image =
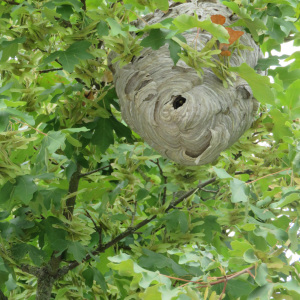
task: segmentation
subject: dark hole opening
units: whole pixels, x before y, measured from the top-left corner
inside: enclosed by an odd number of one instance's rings
[[[174,109],[178,109],[180,107],[186,102],[186,98],[185,98],[180,95],[178,96],[174,99],[173,104]]]

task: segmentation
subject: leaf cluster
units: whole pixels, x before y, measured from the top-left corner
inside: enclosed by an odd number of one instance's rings
[[[192,65],[202,75],[201,68],[212,67],[220,71],[216,61],[208,62],[220,52],[215,42],[228,43],[229,33],[224,27],[209,20],[200,22],[197,18],[184,15],[140,28],[133,24],[155,9],[168,11],[169,1],[124,0],[120,1],[72,0],[0,1],[0,84],[0,295],[12,299],[35,299],[41,283],[49,286],[50,295],[41,299],[159,299],[269,299],[275,298],[296,299],[300,296],[299,277],[299,222],[300,146],[299,100],[299,52],[289,56],[271,56],[258,62],[257,70],[267,70],[272,82],[245,65],[225,70],[245,79],[262,105],[252,127],[237,143],[227,150],[211,165],[192,167],[179,166],[161,157],[123,122],[108,63],[111,50],[119,54],[117,61],[125,66],[146,46],[155,50],[166,45],[175,64],[181,59]],[[286,40],[292,40],[294,47],[300,44],[299,1],[271,0],[222,1],[240,18],[235,25],[252,34],[264,52],[269,54]],[[186,44],[182,34],[195,27],[212,33],[213,39],[199,52]],[[281,58],[291,63],[286,66],[279,66]]]

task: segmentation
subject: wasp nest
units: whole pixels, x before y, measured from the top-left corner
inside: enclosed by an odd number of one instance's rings
[[[248,84],[243,79],[239,78],[228,88],[224,88],[223,84],[209,68],[205,68],[202,79],[200,79],[195,70],[180,60],[175,67],[166,45],[156,51],[146,47],[142,52],[139,57],[135,57],[132,62],[122,68],[117,63],[112,66],[116,91],[120,101],[123,117],[127,124],[135,131],[151,146],[164,156],[182,165],[200,165],[212,162],[219,156],[220,152],[231,146],[251,125],[258,105]],[[146,19],[149,25],[161,21],[165,18],[174,18],[182,14],[194,15],[195,11],[201,21],[206,19],[213,15],[219,14],[226,17],[226,26],[231,25],[229,17],[233,14],[227,7],[215,3],[194,1],[193,3],[176,4],[172,6],[167,14],[156,12]],[[238,66],[245,62],[253,69],[261,55],[260,50],[249,34],[245,33],[240,39],[241,44],[252,47],[253,51],[241,50],[239,54],[235,51],[230,58],[230,66]],[[213,37],[206,31],[198,33],[198,48],[199,50]],[[198,29],[183,33],[189,45],[194,45]]]

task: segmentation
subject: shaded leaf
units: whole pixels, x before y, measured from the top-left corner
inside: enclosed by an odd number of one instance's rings
[[[68,252],[72,254],[75,260],[79,263],[81,262],[86,255],[86,250],[84,246],[80,243],[76,241],[74,242],[69,243],[68,248]]]
[[[18,198],[16,199],[18,200],[23,202],[23,203],[27,204],[32,200],[33,196],[33,194],[37,191],[37,187],[33,180],[34,179],[32,176],[28,175],[24,175],[24,176],[17,177],[14,192],[14,197]]]
[[[248,200],[248,196],[249,190],[245,183],[235,178],[232,178],[234,179],[230,181],[230,188],[232,195],[231,199],[232,203],[245,202],[249,201]]]

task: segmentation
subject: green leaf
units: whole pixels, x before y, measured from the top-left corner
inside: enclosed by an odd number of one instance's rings
[[[295,280],[293,279],[289,281],[284,283],[279,282],[275,284],[274,285],[274,289],[279,289],[283,288],[289,291],[291,291],[296,292],[299,296],[300,294],[300,286],[298,282]]]
[[[52,132],[48,132],[47,136],[43,139],[43,144],[50,154],[54,153],[56,151],[61,148],[62,149],[64,149],[65,145],[65,136],[62,132],[58,131],[57,132],[51,131]]]
[[[191,233],[198,233],[203,231],[205,235],[204,240],[208,242],[209,242],[212,240],[214,233],[219,232],[221,232],[221,228],[218,222],[217,221],[218,217],[214,216],[205,216],[205,218],[198,220],[197,218],[197,222],[198,224],[200,220],[201,221],[204,223],[194,227]]]
[[[259,287],[258,287],[249,295],[247,299],[250,300],[263,300],[272,299],[269,297],[271,297],[273,290],[273,284],[269,283],[263,286]]]
[[[142,40],[140,44],[141,46],[146,47],[150,47],[154,50],[158,50],[161,47],[167,43],[166,35],[167,36],[169,32],[170,31],[163,29],[152,29],[147,37]]]
[[[85,127],[80,127],[78,128],[66,128],[61,130],[61,132],[66,133],[75,133],[82,132],[86,132],[91,131]]]
[[[289,228],[288,235],[291,242],[290,250],[294,252],[298,251],[299,247],[299,240],[297,236],[298,230],[299,232],[299,220],[298,218],[290,229]]]
[[[227,173],[224,169],[220,169],[213,166],[213,169],[218,177],[221,179],[232,178],[232,176]]]
[[[98,146],[98,147],[102,153],[106,153],[105,152],[110,145],[114,143],[114,139],[113,130],[111,119],[103,118],[99,118],[92,138],[91,141],[94,145]]]
[[[300,197],[300,194],[297,192],[296,192],[284,196],[281,200],[275,203],[273,203],[269,206],[272,208],[281,208],[293,202],[298,201],[299,201]]]
[[[143,293],[139,293],[139,299],[144,300],[148,300],[155,299],[159,300],[162,299],[162,295],[160,291],[159,290],[160,285],[153,285],[155,286],[148,287]]]
[[[244,202],[248,202],[248,198],[249,190],[245,183],[235,178],[232,178],[234,179],[230,181],[230,188],[232,195],[231,199],[232,203]]]
[[[181,46],[176,42],[171,39],[169,40],[168,40],[170,56],[173,61],[174,65],[176,65],[180,58],[180,56],[178,55],[181,51]]]
[[[3,111],[0,110],[0,132],[2,132],[6,129],[9,122],[9,114],[7,112]]]
[[[72,5],[74,9],[76,12],[80,12],[82,8],[83,4],[82,5],[81,1],[77,0],[54,0],[53,2],[57,5],[63,5],[68,4]]]
[[[179,228],[182,233],[186,233],[188,229],[188,220],[186,214],[183,212],[178,210],[174,210],[176,211],[173,211],[164,216],[161,220],[163,222],[165,222],[166,226],[166,227],[169,231],[174,232]]]
[[[132,133],[129,127],[126,126],[113,117],[110,118],[110,119],[112,126],[118,137],[119,138],[125,137],[129,143],[131,143],[133,142]]]
[[[8,279],[5,283],[6,286],[8,291],[11,291],[17,288],[18,287],[15,280],[12,275],[13,274],[9,274],[9,278]]]
[[[255,214],[258,217],[262,220],[266,220],[272,218],[276,218],[276,217],[272,212],[267,209],[261,209],[256,207],[252,205],[250,205],[251,209]]]
[[[205,30],[209,32],[222,43],[228,43],[229,35],[228,31],[221,25],[212,23],[210,19],[208,19],[203,21],[199,21],[197,15],[191,16],[183,14],[173,19],[173,23],[177,28],[179,33],[181,33],[192,28],[199,28]]]
[[[253,289],[253,284],[252,286],[249,282],[238,279],[236,281],[235,279],[227,282],[226,291],[227,292],[234,298],[232,299],[237,299],[242,296],[244,295],[248,295],[247,296],[251,293]]]
[[[142,189],[139,189],[137,193],[136,200],[139,201],[143,199],[149,195],[149,191],[145,189],[141,188]]]
[[[15,186],[15,185],[8,181],[0,190],[0,204],[1,206],[9,200],[11,200],[11,198],[13,194]]]
[[[71,73],[74,69],[75,65],[79,63],[79,59],[91,59],[95,57],[86,51],[90,47],[91,43],[87,41],[80,41],[74,43],[65,51],[60,54],[59,59],[62,64],[64,69]]]
[[[275,108],[271,110],[270,111],[269,113],[272,117],[274,126],[273,127],[273,132],[274,138],[278,141],[280,141],[283,137],[288,136],[292,136],[292,133],[290,129],[286,125],[286,123],[289,119],[288,115],[284,113],[282,113],[279,109],[275,109]]]
[[[115,19],[111,18],[107,18],[106,20],[108,23],[111,29],[110,33],[112,37],[113,36],[116,36],[120,34],[121,35],[125,37],[126,39],[127,35],[126,32],[123,31],[121,26]]]
[[[257,70],[261,70],[265,71],[266,70],[272,66],[280,66],[280,59],[284,59],[288,57],[288,55],[283,55],[281,56],[271,56],[267,58],[261,58],[259,59],[257,64],[255,68]]]
[[[97,269],[93,268],[94,274],[94,280],[95,280],[97,284],[99,284],[104,293],[108,292],[107,291],[107,285],[104,277],[102,273]]]
[[[26,113],[13,108],[8,107],[5,111],[11,115],[18,117],[25,121],[28,124],[32,126],[36,123],[35,122],[33,116],[30,115]]]
[[[33,180],[33,176],[28,175],[24,175],[16,178],[16,182],[14,192],[14,197],[25,204],[27,204],[32,200],[33,196],[33,194],[37,191],[37,187]]]
[[[53,250],[59,251],[61,252],[67,249],[70,243],[66,238],[67,233],[64,229],[55,227],[52,225],[64,227],[62,226],[64,226],[62,222],[56,218],[54,217],[49,217],[42,223],[45,227],[45,231],[49,241],[50,245]]]
[[[263,286],[268,283],[267,278],[268,272],[267,265],[264,263],[262,263],[257,269],[255,279],[256,283],[260,286]]]
[[[0,61],[2,63],[6,62],[9,58],[13,58],[17,55],[18,51],[18,45],[19,43],[23,43],[26,41],[26,37],[24,35],[23,37],[17,38],[11,41],[2,41],[2,43],[0,45],[0,53],[2,52],[1,58]]]
[[[62,18],[63,19],[67,21],[69,21],[72,14],[74,13],[73,8],[71,5],[61,5],[56,8],[56,11]]]
[[[275,77],[278,76],[281,81],[282,81],[284,89],[286,89],[290,86],[289,85],[300,78],[300,70],[293,70],[291,71],[289,66],[285,66],[287,67],[277,67],[277,68],[273,70],[269,69],[268,71],[268,75]]]
[[[285,242],[288,238],[288,234],[283,229],[277,228],[274,225],[274,229],[273,227],[268,227],[264,226],[259,229],[255,229],[254,234],[258,236],[263,236],[261,237],[267,238],[268,234],[270,234],[274,235],[275,238],[280,241],[284,241]]]
[[[100,37],[103,36],[108,36],[109,32],[109,28],[106,22],[104,21],[100,21],[97,26],[97,32]]]
[[[88,267],[87,269],[83,271],[82,275],[85,280],[85,284],[90,287],[94,286],[93,285],[94,276],[94,272],[92,268]]]
[[[173,260],[161,254],[157,253],[154,252],[147,249],[143,249],[143,252],[144,256],[140,257],[139,261],[139,265],[150,270],[157,270],[157,269],[161,270],[167,267],[172,269],[175,273],[176,274],[180,276],[187,275],[187,272],[179,265]]]
[[[68,252],[72,254],[75,260],[80,264],[84,257],[85,258],[87,252],[86,251],[85,247],[80,243],[76,241],[75,242],[71,242],[68,247]]]
[[[66,134],[65,136],[67,141],[72,145],[75,147],[79,148],[82,147],[82,143],[78,140],[74,138],[74,137],[69,134]]]
[[[274,95],[272,89],[271,90],[272,84],[270,83],[270,79],[266,76],[262,76],[258,74],[250,67],[245,63],[244,63],[238,67],[231,67],[230,66],[229,71],[237,72],[240,77],[247,81],[251,88],[254,96],[258,101],[264,104],[270,104],[274,105],[275,104],[274,99]]]
[[[36,266],[40,266],[44,263],[45,257],[44,252],[31,245],[28,245],[28,252],[30,257],[32,261]]]
[[[51,204],[53,204],[58,211],[61,206],[61,198],[67,194],[67,190],[65,190],[57,188],[48,188],[47,190],[43,190],[39,191],[43,198],[43,203],[47,210],[48,208],[48,211],[51,207]]]
[[[168,0],[153,0],[153,2],[156,6],[159,9],[163,11],[168,11],[169,7],[169,5]]]
[[[281,103],[289,108],[291,116],[291,118],[295,119],[300,117],[300,79],[298,79],[291,84],[285,92],[281,98],[280,96]]]
[[[64,51],[57,51],[49,55],[43,62],[41,66],[41,67],[46,65],[56,59],[58,59],[62,65],[63,68],[71,74],[74,70],[75,65],[78,64],[80,59],[91,59],[95,57],[86,51],[90,47],[91,43],[87,41],[80,41],[74,43],[70,45],[68,49]]]
[[[300,51],[296,51],[296,52],[292,54],[292,55],[285,59],[285,61],[289,61],[294,59],[295,60],[290,66],[289,70],[291,71],[295,70],[299,70],[300,68]]]
[[[231,244],[231,246],[233,250],[231,252],[231,256],[244,256],[244,254],[247,250],[252,249],[251,243],[250,245],[247,241],[232,241]]]
[[[258,259],[255,254],[253,249],[248,249],[244,254],[243,256],[245,261],[249,263],[253,263],[258,261]]]

